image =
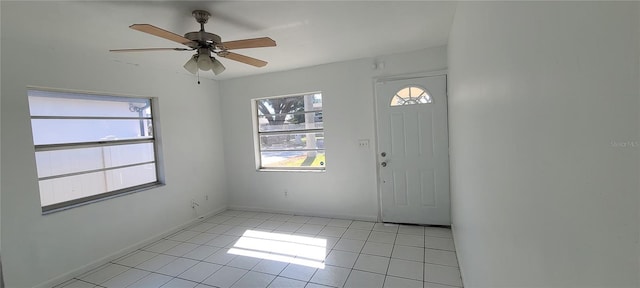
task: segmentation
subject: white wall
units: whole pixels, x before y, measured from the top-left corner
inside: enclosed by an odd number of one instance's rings
[[[615,3],[556,2],[532,3],[491,2],[459,4],[449,42],[450,92],[449,101],[453,226],[465,287],[639,287],[638,243],[640,149],[639,124],[639,11],[637,2]]]
[[[1,247],[2,247],[1,243],[2,235],[1,230],[2,232],[1,225],[2,221],[1,220],[1,214],[2,216],[1,209],[1,199],[2,191],[1,193],[2,188],[0,184],[0,288],[4,288],[5,287],[4,280],[2,264],[1,255]],[[0,10],[0,24],[2,20],[1,15],[1,7]],[[0,102],[0,120],[1,118],[1,100]],[[2,81],[0,81],[0,91],[1,89]],[[0,47],[2,46],[1,44],[2,40],[0,38]],[[0,165],[0,176],[1,174],[1,166],[3,165]],[[0,154],[0,164],[1,162],[1,152]],[[0,73],[0,80],[1,78],[1,71]],[[0,50],[0,56],[1,54],[1,48]],[[0,146],[0,151],[1,149],[1,144]]]
[[[199,214],[226,208],[226,196],[223,151],[220,101],[217,82],[202,79],[202,85],[197,85],[194,77],[160,72],[150,68],[112,61],[107,53],[92,53],[49,43],[38,43],[38,35],[18,35],[16,28],[29,24],[28,9],[47,9],[42,3],[2,3],[2,29],[1,146],[2,232],[2,257],[7,287],[32,287],[79,268],[196,218],[190,204],[191,198],[200,201]],[[159,118],[166,182],[165,186],[44,216],[41,212],[26,89],[27,85],[158,97],[159,111],[154,111]],[[210,200],[203,200],[206,194]]]
[[[0,288],[4,288],[5,287],[4,282],[3,270],[2,266],[1,253],[1,247],[2,247],[1,243],[2,235],[1,230],[2,232],[1,225],[2,221],[1,220],[1,214],[2,216],[1,209],[1,198],[2,192],[1,193],[2,188],[0,184]],[[0,24],[2,20],[1,13],[1,4],[0,6]],[[1,43],[2,41],[0,36],[0,38],[0,56],[1,54]],[[0,102],[0,120],[1,118],[1,100]],[[0,91],[1,89],[2,81],[0,81]],[[3,165],[0,165],[0,176],[1,174],[1,166]],[[0,164],[1,162],[1,152],[0,154]],[[1,71],[0,73],[0,80],[1,78]],[[1,149],[1,144],[0,146],[0,151]]]
[[[324,65],[289,71],[223,81],[220,85],[223,107],[225,154],[225,162],[231,207],[262,210],[365,219],[376,219],[378,214],[376,179],[373,77],[446,69],[446,47],[438,47],[404,54],[381,57],[376,60],[385,62],[385,68],[381,70],[372,70],[373,58]],[[323,173],[287,172],[257,172],[255,168],[251,98],[319,91],[323,94],[323,106],[327,170]],[[369,139],[371,144],[369,149],[358,148],[358,139]],[[288,190],[289,197],[284,198],[284,189]]]

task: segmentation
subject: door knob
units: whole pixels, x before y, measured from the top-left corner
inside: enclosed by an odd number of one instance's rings
[[[386,157],[387,153],[386,152],[382,152],[381,155],[381,157]]]
[[[382,167],[386,167],[387,166],[387,162],[382,162],[381,165]]]

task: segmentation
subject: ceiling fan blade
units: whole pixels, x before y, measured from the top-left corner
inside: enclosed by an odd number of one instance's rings
[[[221,45],[225,48],[222,50],[230,50],[237,49],[252,48],[267,47],[271,47],[276,46],[276,42],[272,39],[268,37],[264,37],[260,38],[257,38],[240,40],[224,42]]]
[[[218,56],[226,58],[240,62],[257,67],[264,67],[268,62],[247,56],[227,51],[221,51],[217,53]]]
[[[136,52],[155,51],[172,51],[170,50],[177,51],[190,51],[194,49],[182,48],[141,48],[139,49],[113,49],[108,51],[113,52]]]
[[[132,29],[147,33],[152,35],[176,42],[185,45],[190,46],[196,43],[184,37],[174,33],[157,27],[149,24],[134,24],[128,27]]]

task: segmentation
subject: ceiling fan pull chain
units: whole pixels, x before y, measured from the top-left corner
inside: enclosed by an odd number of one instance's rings
[[[198,70],[197,75],[197,83],[200,84],[199,76],[200,72],[199,71],[201,70]]]

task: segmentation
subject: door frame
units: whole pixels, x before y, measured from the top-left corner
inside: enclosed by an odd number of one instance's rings
[[[438,70],[395,75],[375,77],[373,79],[373,97],[374,119],[375,117],[374,126],[375,148],[374,161],[376,168],[376,185],[378,210],[377,221],[379,222],[383,222],[382,213],[382,190],[380,172],[380,165],[378,156],[380,152],[378,140],[379,132],[378,128],[379,124],[378,103],[377,99],[379,90],[378,85],[385,82],[400,80],[406,80],[436,76],[445,76],[446,81],[445,90],[445,95],[448,104],[448,70],[444,69],[442,70]],[[449,128],[448,130],[449,119],[447,119],[447,134],[450,138]],[[449,104],[447,106],[447,118],[449,118]],[[450,181],[450,156],[449,159],[449,185]],[[449,189],[449,195],[451,195],[450,191]]]

